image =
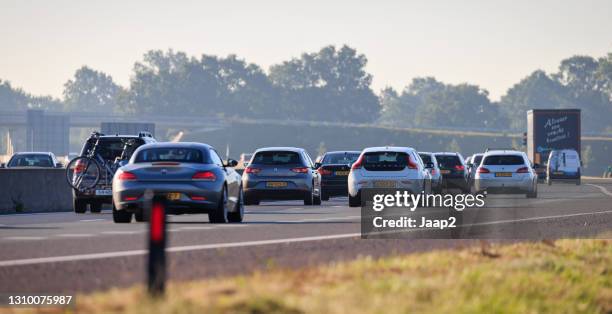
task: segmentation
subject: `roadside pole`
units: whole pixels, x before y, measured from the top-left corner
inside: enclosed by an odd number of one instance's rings
[[[166,202],[164,197],[159,196],[155,196],[151,204],[151,209],[149,219],[149,245],[148,268],[148,291],[151,296],[155,297],[164,295],[166,274],[166,260],[165,251],[167,239],[166,212]]]

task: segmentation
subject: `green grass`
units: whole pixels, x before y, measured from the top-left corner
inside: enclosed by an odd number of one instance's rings
[[[150,300],[141,286],[98,293],[78,297],[77,312],[89,313],[127,312],[132,313],[391,313],[612,313],[612,240],[562,240],[554,242],[523,243],[503,246],[442,251],[375,259],[365,257],[354,261],[298,270],[270,270],[245,276],[170,284],[164,300]]]

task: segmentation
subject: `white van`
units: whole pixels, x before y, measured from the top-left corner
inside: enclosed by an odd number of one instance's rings
[[[575,181],[576,185],[580,185],[581,171],[581,163],[579,154],[574,149],[563,149],[559,150],[552,150],[549,155],[547,169],[547,182],[550,186],[554,180],[570,182]]]

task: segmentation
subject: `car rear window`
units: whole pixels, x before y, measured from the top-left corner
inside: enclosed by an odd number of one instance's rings
[[[46,155],[38,154],[29,154],[25,155],[18,155],[12,158],[9,163],[7,167],[54,167],[53,162],[50,156]]]
[[[159,147],[155,148],[150,148],[139,151],[135,159],[134,163],[159,162],[174,162],[197,163],[210,163],[202,151],[198,149],[178,147]]]
[[[523,157],[519,155],[492,155],[486,157],[483,162],[483,165],[521,165],[525,164],[524,161]]]
[[[364,154],[364,159],[363,163],[366,170],[371,171],[400,171],[404,169],[407,164],[408,154],[401,152],[370,152]]]
[[[478,155],[473,158],[474,160],[472,162],[473,164],[478,165],[481,163],[483,155]]]
[[[431,163],[432,161],[431,155],[427,154],[419,154],[419,155],[424,163],[427,164],[427,163]]]
[[[437,161],[441,169],[442,168],[453,168],[458,165],[462,165],[460,158],[456,155],[435,155]]]
[[[253,159],[252,163],[255,164],[283,165],[286,164],[303,164],[302,160],[297,152],[287,151],[265,151],[256,153]]]
[[[327,153],[322,161],[323,164],[349,164],[355,161],[356,161],[360,154],[358,153]]]

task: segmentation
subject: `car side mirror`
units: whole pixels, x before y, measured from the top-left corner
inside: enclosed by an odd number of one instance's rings
[[[5,168],[5,164],[4,163],[0,163],[0,168]]]
[[[322,164],[321,162],[316,162],[314,166],[316,170],[317,169],[319,168],[323,165]]]
[[[56,163],[55,167],[58,168],[63,168],[63,164],[58,162],[59,163]]]
[[[243,166],[246,167],[249,165],[249,162],[243,162]]]
[[[540,164],[536,163],[533,165],[533,169],[539,169],[540,168]]]
[[[467,167],[471,168],[472,167],[475,165],[472,163],[467,163],[467,165],[466,163]]]
[[[431,162],[429,162],[425,164],[426,168],[431,169],[435,168],[434,167],[434,164]]]
[[[223,165],[226,167],[233,167],[237,166],[238,162],[236,160],[232,159],[229,159],[225,161],[224,160]]]

